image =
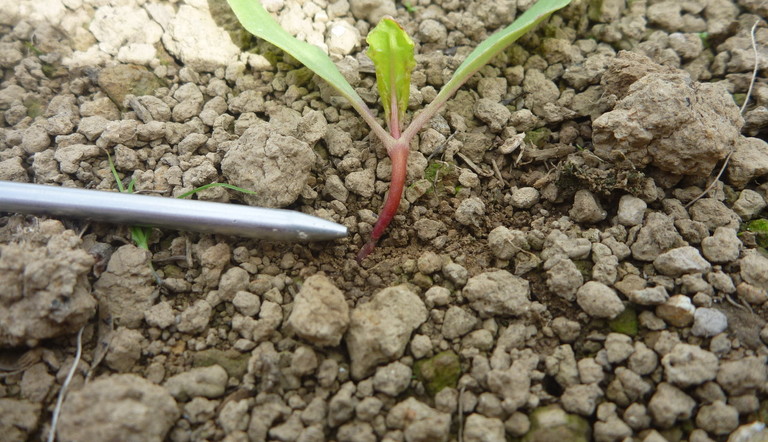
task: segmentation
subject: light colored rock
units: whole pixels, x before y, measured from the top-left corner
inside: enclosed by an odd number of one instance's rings
[[[472,196],[461,201],[455,212],[455,220],[461,224],[469,226],[469,225],[480,226],[482,218],[485,214],[485,204],[480,198]]]
[[[632,256],[636,259],[643,261],[653,261],[663,252],[673,248],[683,246],[684,242],[682,238],[675,228],[672,219],[663,213],[656,212],[652,212],[647,215],[645,223],[638,233],[637,238],[631,246]]]
[[[712,337],[726,330],[728,326],[728,320],[726,315],[717,309],[707,308],[697,308],[694,317],[694,322],[691,331],[694,336],[708,337]]]
[[[629,195],[623,195],[620,200],[617,214],[619,223],[626,226],[633,226],[642,224],[647,204],[642,199]]]
[[[464,425],[463,440],[467,442],[506,442],[504,422],[497,418],[489,418],[477,413],[473,413],[467,417]]]
[[[552,265],[546,272],[547,278],[546,282],[548,288],[555,294],[569,301],[574,301],[577,289],[583,285],[583,276],[573,261],[567,258],[563,258],[555,257],[545,263],[545,266]]]
[[[653,262],[655,268],[661,273],[668,276],[678,277],[684,274],[701,273],[707,272],[711,266],[701,255],[698,249],[690,246],[685,246],[672,249],[659,255]]]
[[[665,377],[667,381],[681,388],[685,388],[696,385],[699,385],[707,381],[715,379],[719,366],[719,362],[716,355],[700,348],[699,346],[680,343],[676,345],[669,354],[665,355],[662,359]]]
[[[745,189],[740,192],[738,199],[733,203],[733,211],[744,220],[749,220],[753,218],[764,209],[768,206],[768,204],[761,194],[751,189]]]
[[[734,261],[738,259],[742,244],[737,235],[735,230],[727,227],[718,227],[712,236],[703,239],[701,243],[703,255],[711,262],[718,263],[724,263]]]
[[[692,205],[689,209],[690,216],[693,221],[703,222],[710,231],[714,231],[719,227],[724,226],[737,231],[741,223],[740,217],[722,202],[714,198],[701,198]]]
[[[81,242],[74,231],[65,230],[59,221],[44,221],[46,227],[52,227],[51,235],[42,235],[43,245],[32,241],[0,245],[0,278],[3,295],[0,299],[0,347],[12,347],[26,345],[36,347],[39,340],[74,333],[86,324],[96,311],[96,300],[92,297],[88,276],[94,261],[93,257],[79,247]]]
[[[656,424],[662,428],[668,428],[678,421],[687,419],[691,417],[696,401],[677,388],[663,381],[657,386],[657,390],[651,398],[648,404],[648,408]]]
[[[246,194],[242,196],[250,205],[269,207],[284,207],[296,201],[306,185],[310,169],[314,163],[315,155],[308,144],[295,138],[270,131],[270,126],[263,124],[257,124],[246,130],[235,144],[227,152],[221,162],[222,173],[229,183],[256,192],[256,194]]]
[[[202,299],[197,301],[182,312],[179,316],[179,320],[177,324],[177,328],[180,332],[192,334],[200,333],[206,329],[210,320],[213,310],[211,305],[206,300]]]
[[[378,23],[381,18],[385,16],[396,16],[395,2],[392,0],[349,0],[349,6],[351,11],[355,18],[368,21],[372,25]]]
[[[390,396],[395,397],[405,390],[410,384],[412,376],[412,372],[411,368],[399,362],[395,362],[378,368],[373,378],[373,386],[375,390],[381,392]]]
[[[180,412],[174,399],[165,389],[131,373],[99,378],[85,385],[82,389],[69,392],[62,408],[57,434],[60,440],[94,440],[159,441],[164,440],[168,432],[180,416]]]
[[[659,73],[646,70],[645,74],[628,86],[613,110],[596,118],[593,123],[593,140],[595,144],[595,153],[602,158],[641,168],[650,164],[668,172],[683,175],[706,176],[739,140],[743,122],[738,108],[722,85],[711,83],[700,84],[692,81],[688,73]],[[649,59],[621,52],[614,63],[621,64],[635,57],[637,64],[654,65]],[[609,69],[603,77],[603,83],[612,81],[612,75],[620,75]]]
[[[576,294],[576,299],[579,305],[585,312],[591,316],[599,318],[614,318],[624,311],[624,306],[621,300],[613,289],[601,283],[593,281],[589,281],[579,288]]]
[[[631,290],[627,293],[628,299],[632,302],[641,305],[658,305],[662,304],[670,298],[664,286],[656,286],[654,287],[649,287],[641,289]]]
[[[293,328],[300,337],[316,345],[323,346],[335,346],[339,344],[350,323],[349,309],[343,294],[326,276],[317,274],[306,279],[295,299],[291,313],[288,319],[289,326]]]
[[[525,233],[519,230],[511,230],[503,226],[499,226],[491,231],[488,235],[488,244],[493,254],[498,258],[504,260],[509,260],[516,254],[521,251],[526,251],[530,249]]]
[[[632,338],[626,335],[619,333],[609,333],[606,339],[604,346],[606,350],[606,355],[609,363],[616,364],[623,362],[633,353],[634,349],[632,342]]]
[[[29,440],[33,432],[38,430],[39,421],[42,408],[42,402],[34,402],[27,400],[7,398],[0,398],[0,425],[3,430],[3,438],[10,440]]]
[[[750,284],[763,290],[768,290],[768,258],[755,251],[749,250],[739,262],[740,268],[740,274],[743,280]]]
[[[451,340],[462,336],[468,333],[474,328],[478,321],[474,314],[458,306],[451,306],[446,312],[443,322],[442,329],[442,334],[444,338]]]
[[[218,365],[213,365],[208,367],[194,368],[188,371],[177,374],[167,379],[163,385],[177,400],[186,401],[194,397],[217,398],[224,394],[227,384],[228,376],[224,368]]]
[[[768,142],[759,138],[740,137],[734,145],[735,149],[729,162],[728,169],[728,178],[730,183],[738,189],[744,188],[749,181],[762,176],[768,173]]]
[[[593,414],[598,402],[604,395],[603,390],[596,384],[578,384],[567,387],[561,398],[562,405],[566,411],[584,416],[589,416]]]
[[[473,277],[468,280],[463,290],[463,294],[470,303],[471,307],[483,317],[506,316],[517,316],[525,314],[530,307],[531,303],[529,298],[530,292],[529,282],[504,270],[483,273]]]
[[[179,58],[183,64],[198,72],[212,72],[218,67],[226,66],[233,62],[240,54],[240,49],[234,45],[226,31],[216,25],[210,13],[185,4],[180,6],[174,17],[165,24],[161,23],[165,30],[162,39],[163,44],[169,53]]]
[[[690,325],[694,318],[694,314],[696,310],[689,297],[685,295],[676,295],[671,297],[665,302],[657,306],[655,312],[657,316],[669,324],[681,328]]]
[[[574,202],[569,214],[570,218],[579,223],[592,224],[602,221],[607,217],[607,213],[602,207],[594,194],[587,190],[582,189],[577,191],[574,197]]]
[[[340,20],[332,22],[328,26],[328,40],[327,38],[328,51],[330,55],[343,56],[350,54],[360,43],[360,32],[350,24],[345,21]]]
[[[392,429],[402,430],[406,441],[432,441],[443,442],[448,440],[450,430],[451,418],[451,414],[440,412],[419,401],[415,397],[411,397],[398,403],[392,407],[386,417],[386,426]]]
[[[149,17],[145,9],[132,6],[106,6],[97,8],[93,18],[88,28],[99,43],[99,49],[113,56],[117,55],[119,50],[132,44],[144,44],[150,47],[159,42],[163,33],[161,27]]]
[[[143,336],[138,330],[129,329],[124,327],[119,327],[113,335],[105,359],[106,364],[112,369],[118,372],[126,372],[130,371],[141,356]]]
[[[719,385],[731,395],[738,395],[752,392],[756,389],[763,388],[768,377],[766,371],[766,364],[765,357],[748,356],[742,359],[722,362],[716,378]]]
[[[710,434],[722,436],[731,434],[739,425],[739,414],[736,408],[723,402],[718,400],[711,404],[703,405],[699,410],[696,416],[696,425]]]
[[[521,209],[529,209],[539,201],[540,197],[540,193],[535,187],[522,187],[512,191],[510,201],[513,207]]]
[[[350,355],[352,378],[361,379],[369,375],[378,364],[398,358],[403,354],[412,332],[427,319],[427,310],[420,298],[406,286],[400,285],[382,290],[375,294],[368,303],[357,306],[351,313],[349,328],[345,336],[346,345]]]

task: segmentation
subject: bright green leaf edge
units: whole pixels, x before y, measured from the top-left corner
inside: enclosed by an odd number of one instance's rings
[[[397,22],[389,18],[384,18],[379,23],[366,37],[369,47],[367,54],[374,63],[379,93],[385,112],[388,121],[393,110],[392,103],[394,98],[398,115],[398,121],[402,121],[409,101],[411,74],[416,65],[414,53],[414,42]]]
[[[457,69],[451,79],[444,86],[434,101],[439,101],[447,99],[470,77],[478,70],[488,63],[491,59],[541,22],[554,12],[568,5],[572,0],[540,0],[526,11],[511,24],[505,28],[493,34],[477,46]]]
[[[238,20],[247,31],[260,38],[267,41],[283,50],[329,83],[352,103],[363,103],[361,98],[346,80],[332,61],[320,48],[297,39],[284,30],[263,7],[258,0],[227,0]]]

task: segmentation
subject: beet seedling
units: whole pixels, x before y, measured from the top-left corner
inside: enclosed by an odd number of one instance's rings
[[[358,253],[357,260],[361,261],[373,250],[397,211],[403,192],[410,143],[415,135],[423,128],[454,93],[476,72],[503,50],[554,12],[568,5],[571,0],[539,0],[510,25],[492,35],[477,46],[463,62],[433,100],[419,113],[415,115],[408,127],[402,128],[405,111],[408,103],[411,72],[415,66],[413,41],[393,19],[385,18],[371,31],[366,39],[369,45],[368,55],[373,60],[376,72],[377,84],[389,132],[381,126],[373,113],[342,75],[329,57],[318,48],[295,38],[282,28],[256,0],[227,0],[239,21],[246,30],[280,48],[325,80],[349,101],[384,145],[392,162],[392,172],[389,192],[369,240]]]

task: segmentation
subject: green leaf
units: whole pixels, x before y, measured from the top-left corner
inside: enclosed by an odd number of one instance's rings
[[[504,29],[498,31],[482,42],[474,49],[454,73],[452,77],[442,89],[434,101],[439,102],[447,99],[478,70],[486,64],[494,57],[553,13],[569,4],[572,0],[539,0],[512,23]]]
[[[272,17],[257,0],[227,0],[238,20],[246,30],[254,35],[271,43],[284,51],[313,71],[327,82],[351,102],[354,107],[359,111],[358,107],[363,101],[339,71],[333,62],[322,50],[317,47],[297,39],[282,28]]]
[[[255,195],[257,194],[256,192],[226,183],[211,183],[199,187],[192,190],[184,193],[178,196],[179,199],[183,199],[203,190],[214,187],[223,187],[228,189],[237,191],[243,193]]]
[[[369,45],[367,54],[374,63],[379,93],[385,112],[386,118],[390,125],[390,132],[396,131],[398,134],[408,105],[411,74],[416,64],[414,54],[414,43],[400,25],[390,18],[383,18],[379,23],[368,35],[366,39]],[[397,119],[392,118],[396,113]]]

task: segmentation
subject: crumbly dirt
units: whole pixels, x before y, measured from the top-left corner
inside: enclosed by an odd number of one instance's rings
[[[328,242],[297,244],[153,229],[148,252],[132,244],[128,227],[0,212],[0,430],[7,440],[47,439],[57,397],[73,364],[77,332],[82,329],[83,355],[70,383],[56,436],[61,440],[497,441],[512,440],[683,441],[765,440],[768,403],[768,230],[759,226],[768,216],[768,35],[766,2],[747,0],[645,1],[575,1],[479,70],[413,142],[403,203],[384,237],[362,265],[354,260],[375,222],[388,188],[392,162],[361,118],[320,79],[275,48],[245,34],[222,1],[25,1],[0,4],[0,180],[115,191],[107,152],[125,185],[135,179],[135,191],[171,198],[208,183],[228,183],[258,191],[254,197],[215,186],[193,196],[201,200],[280,207],[311,214],[347,225],[349,238]],[[374,75],[363,38],[382,15],[393,15],[418,43],[408,120],[433,98],[471,48],[524,11],[532,1],[271,0],[262,2],[289,32],[324,49],[371,108],[379,115]]]

